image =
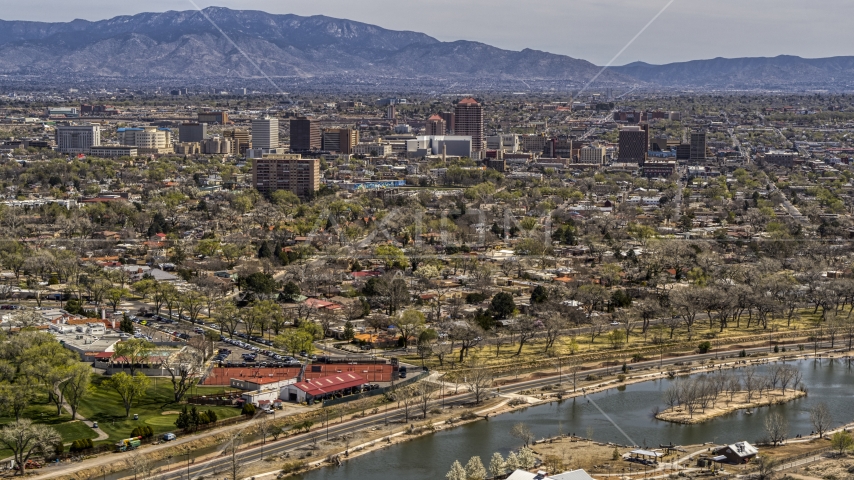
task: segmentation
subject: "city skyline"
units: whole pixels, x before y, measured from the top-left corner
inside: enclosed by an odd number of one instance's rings
[[[761,57],[792,55],[813,58],[853,55],[849,46],[854,36],[843,24],[854,12],[854,3],[831,0],[821,9],[811,8],[809,3],[801,0],[778,2],[759,0],[743,5],[733,0],[723,0],[712,5],[686,0],[677,0],[669,6],[667,0],[644,3],[612,0],[602,2],[578,1],[569,6],[559,5],[551,0],[539,0],[525,5],[526,15],[506,15],[514,5],[504,0],[495,2],[471,1],[461,5],[445,0],[438,0],[432,9],[418,11],[418,15],[400,15],[400,4],[384,0],[370,0],[356,4],[334,0],[320,3],[299,0],[283,5],[268,0],[175,2],[156,0],[141,6],[94,0],[82,0],[71,5],[47,0],[37,0],[29,3],[4,5],[3,20],[66,22],[79,18],[93,21],[148,11],[191,10],[197,7],[220,6],[234,9],[261,10],[274,14],[322,15],[373,24],[392,30],[407,30],[423,32],[443,41],[472,40],[511,50],[534,49],[584,59],[603,66],[625,47],[613,64],[622,65],[638,61],[657,64],[714,58]],[[630,40],[660,11],[661,15],[634,41]],[[545,18],[556,28],[543,28]],[[477,16],[481,21],[472,23],[466,20]],[[780,32],[797,32],[798,35],[781,35]],[[453,9],[455,15],[448,15],[448,9]]]

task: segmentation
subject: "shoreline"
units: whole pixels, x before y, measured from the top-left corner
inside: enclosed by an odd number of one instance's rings
[[[465,420],[459,419],[451,423],[444,422],[430,423],[434,428],[421,428],[421,432],[407,435],[405,431],[398,432],[358,445],[364,448],[354,453],[355,447],[350,448],[349,456],[344,456],[344,451],[310,462],[306,468],[291,472],[280,478],[287,478],[317,469],[336,465],[336,461],[342,462],[381,450],[387,447],[435,433],[492,417],[544,404],[588,395],[633,384],[669,378],[668,369],[653,373],[642,373],[627,377],[624,382],[618,379],[602,380],[590,386],[578,386],[577,391],[571,392],[572,384],[564,373],[561,385],[565,385],[571,390],[567,392],[550,390],[538,394],[522,393],[531,391],[524,389],[521,393],[498,395],[507,399],[494,406],[475,412],[476,417]],[[741,359],[726,359],[720,363],[710,362],[702,365],[680,366],[675,372],[676,377],[722,369],[737,369],[745,366],[765,364],[780,361],[804,360],[816,357],[812,354],[794,354],[781,352],[779,356]],[[246,478],[264,479],[277,478],[281,470],[276,470],[256,474]],[[509,401],[515,398],[527,400],[524,404],[511,406]],[[380,443],[388,438],[394,438],[399,440]],[[558,379],[556,374],[548,377],[540,377]],[[828,350],[821,355],[836,353]],[[518,381],[501,385],[511,386]],[[658,368],[651,366],[650,371]],[[787,389],[788,396],[791,389]]]
[[[732,400],[722,393],[715,404],[700,411],[690,412],[681,406],[672,407],[658,413],[655,418],[662,421],[687,425],[694,425],[703,423],[716,418],[730,414],[736,411],[783,404],[803,397],[808,394],[802,390],[788,389],[784,395],[780,388],[765,393],[763,397],[747,401],[747,392],[739,391],[732,395]]]

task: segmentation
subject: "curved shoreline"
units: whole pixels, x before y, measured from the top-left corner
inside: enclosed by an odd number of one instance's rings
[[[773,405],[780,405],[804,397],[807,393],[800,390],[788,389],[784,395],[780,388],[765,393],[763,397],[747,401],[747,392],[743,391],[736,392],[731,399],[726,395],[722,394],[715,404],[701,411],[690,412],[686,409],[680,406],[671,407],[654,415],[658,420],[687,425],[696,425],[737,411]]]
[[[302,470],[289,473],[283,478],[287,478],[320,468],[336,465],[328,459],[335,457],[341,461],[357,458],[365,454],[375,452],[400,443],[428,435],[499,415],[554,402],[601,392],[628,385],[670,378],[667,369],[659,372],[640,373],[627,377],[624,382],[617,379],[605,380],[586,387],[579,386],[576,392],[566,392],[544,391],[537,395],[520,393],[499,395],[508,399],[496,405],[477,412],[478,416],[472,419],[455,421],[451,424],[440,422],[433,424],[436,429],[424,429],[416,434],[406,434],[406,432],[397,432],[360,445],[362,449],[357,452],[352,447],[348,456],[344,456],[344,451],[310,463]],[[781,361],[801,360],[812,358],[813,354],[799,355],[784,354],[776,357],[770,357],[739,359],[719,363],[684,367],[674,373],[678,376],[689,375],[723,369],[736,369],[752,365],[766,364]],[[279,469],[253,475],[255,479],[274,478],[279,474]],[[513,406],[509,405],[509,400],[518,397],[526,399],[528,403]],[[567,383],[565,374],[563,374],[564,384],[572,388],[571,382]],[[544,378],[558,379],[558,374]],[[392,438],[398,441],[385,441]],[[791,390],[787,389],[787,397]],[[562,392],[562,398],[557,396]]]

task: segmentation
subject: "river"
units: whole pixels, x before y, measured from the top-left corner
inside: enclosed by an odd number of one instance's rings
[[[788,419],[790,438],[798,434],[808,434],[813,430],[809,416],[809,409],[823,400],[831,411],[835,426],[854,421],[854,372],[845,361],[824,359],[789,362],[800,368],[808,395],[783,405],[755,409],[751,416],[740,411],[697,425],[682,425],[656,420],[652,414],[656,407],[663,409],[662,393],[672,380],[664,379],[629,385],[591,395],[592,403],[581,397],[529,408],[422,437],[347,461],[340,467],[328,467],[292,477],[301,480],[336,480],[369,478],[373,480],[417,480],[443,477],[455,459],[464,464],[472,456],[478,455],[486,465],[493,452],[507,453],[521,444],[508,434],[516,422],[526,422],[537,438],[554,436],[560,433],[586,436],[590,427],[594,440],[652,447],[669,443],[684,445],[707,442],[730,443],[742,440],[753,442],[763,437],[765,417],[772,412],[780,412]],[[759,372],[765,371],[768,366],[758,366]],[[599,406],[613,423],[594,406]]]

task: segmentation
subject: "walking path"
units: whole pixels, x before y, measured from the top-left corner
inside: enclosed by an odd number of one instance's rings
[[[99,428],[94,430],[98,433],[98,436],[92,440],[94,442],[106,440],[110,437],[108,434]],[[88,423],[91,428],[92,422],[85,418],[78,412],[76,416],[77,420],[84,423]],[[72,411],[71,406],[63,399],[63,406],[70,414]]]

